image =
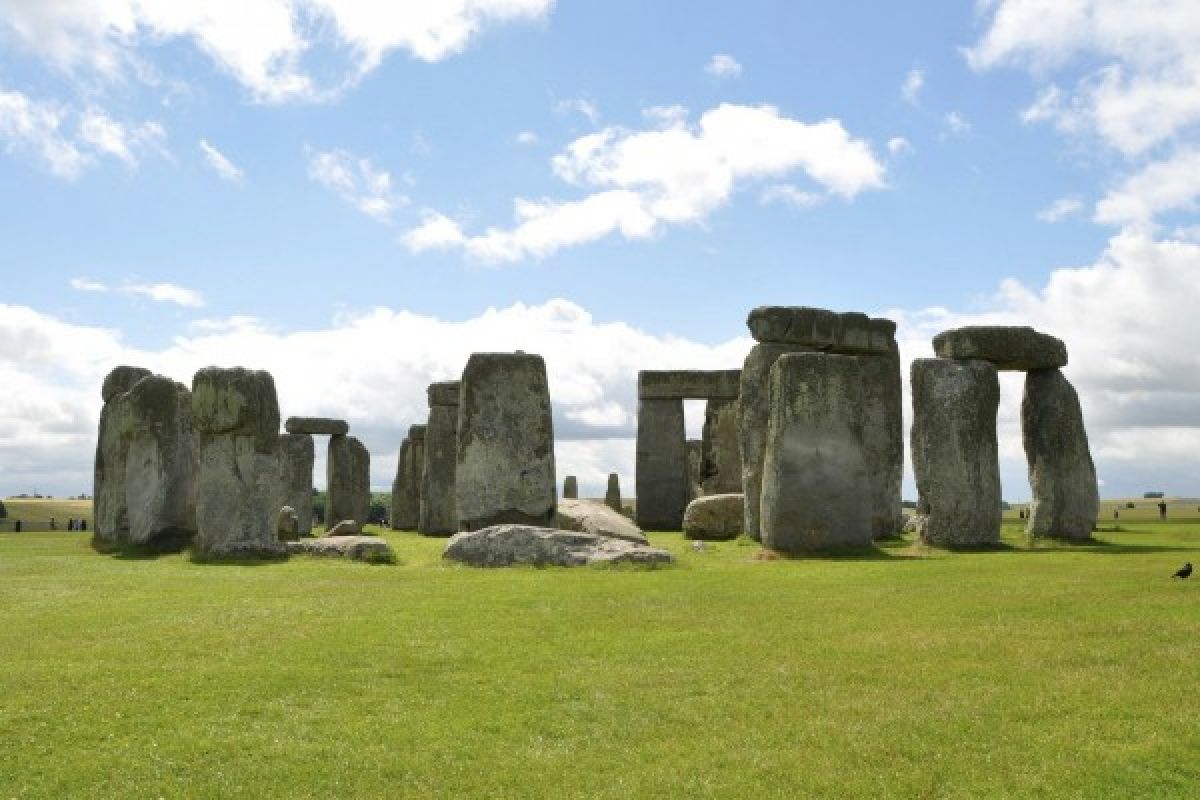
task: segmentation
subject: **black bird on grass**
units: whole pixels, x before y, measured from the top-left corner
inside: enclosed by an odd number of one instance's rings
[[[1183,567],[1182,567],[1173,574],[1173,578],[1187,579],[1192,574],[1193,568],[1191,562],[1186,562]]]

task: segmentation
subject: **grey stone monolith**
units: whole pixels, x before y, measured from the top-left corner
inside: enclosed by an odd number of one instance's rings
[[[431,384],[427,392],[430,406],[423,447],[423,463],[421,474],[418,531],[423,534],[440,536],[453,534],[459,529],[455,498],[457,429],[459,381]]]
[[[275,555],[284,551],[276,539],[274,501],[278,494],[278,433],[281,419],[273,377],[268,372],[234,368],[206,367],[195,374],[192,389],[192,418],[198,456],[196,479],[196,511],[197,531],[193,546],[199,556]]]
[[[409,427],[408,435],[402,444],[398,454],[396,475],[392,484],[391,527],[395,530],[417,530],[420,523],[421,493],[425,455],[424,451],[426,426],[422,425],[413,425]]]
[[[620,513],[624,513],[622,502],[619,479],[618,473],[610,473],[608,477],[605,499],[605,504],[612,509]]]
[[[131,420],[126,402],[121,399],[137,381],[154,373],[144,368],[121,365],[111,370],[103,381],[101,393],[103,404],[99,419],[94,467],[94,519],[93,538],[97,544],[107,546],[117,544],[127,536],[129,528],[128,510],[125,485],[127,456],[130,439]]]
[[[315,447],[312,435],[304,433],[286,433],[279,436],[279,494],[276,505],[292,507],[296,517],[298,535],[307,536],[311,534],[313,522],[313,472],[315,456]]]
[[[189,544],[196,532],[196,485],[191,393],[186,386],[163,376],[151,375],[141,379],[126,393],[131,423],[125,482],[129,523],[128,542],[135,545],[177,549]]]
[[[904,448],[902,379],[899,352],[893,341],[889,355],[859,355],[863,384],[863,436],[871,487],[870,497],[873,535],[877,540],[900,535],[903,527],[901,504],[904,461]]]
[[[1021,411],[1022,433],[1032,492],[1031,508],[1026,530],[1033,535],[1080,541],[1091,538],[1098,514],[1098,486],[1077,392],[1058,369],[1043,369],[1027,372]]]
[[[367,449],[357,437],[337,435],[330,437],[327,454],[326,469],[326,520],[354,520],[360,528],[366,524],[370,508],[370,458]]]
[[[578,484],[576,476],[572,475],[567,475],[564,480],[562,497],[570,499],[578,499]]]
[[[761,494],[761,541],[764,547],[780,552],[798,554],[868,547],[872,542],[870,491],[871,484],[863,441],[862,370],[856,357],[809,353],[780,355],[771,370],[769,386],[769,415]]]
[[[636,522],[644,530],[680,530],[683,516],[689,497],[688,451],[685,436],[684,404],[682,399],[639,399],[635,470]]]
[[[711,399],[706,402],[705,419],[702,435],[702,487],[704,495],[738,493],[742,492],[742,472],[737,429],[737,400]]]
[[[689,503],[696,498],[703,495],[703,441],[696,439],[686,440],[688,464],[688,488],[687,499]]]
[[[920,539],[926,543],[944,547],[985,547],[999,544],[1002,511],[996,428],[999,388],[996,366],[988,362],[975,360],[916,359],[911,368],[913,419],[911,434],[912,461],[919,495],[918,512],[926,516]]]
[[[475,353],[468,359],[460,384],[456,476],[456,506],[461,530],[469,531],[504,523],[547,525],[553,522],[556,499],[556,485],[552,414],[545,363],[540,355],[517,353]]]

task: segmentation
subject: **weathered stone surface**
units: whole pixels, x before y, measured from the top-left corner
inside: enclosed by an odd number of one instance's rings
[[[406,437],[402,442],[398,451],[396,473],[392,486],[389,523],[392,530],[415,530],[419,522],[420,509],[419,490],[414,463],[415,457],[413,440]]]
[[[686,440],[688,464],[688,484],[687,503],[703,494],[703,444],[701,440]],[[682,517],[679,523],[682,524]]]
[[[457,534],[450,539],[443,554],[444,558],[472,566],[499,567],[519,565],[536,566],[581,566],[597,564],[627,563],[654,566],[672,563],[675,558],[667,551],[635,544],[623,540],[586,533],[517,524],[504,524]]]
[[[925,543],[947,547],[993,546],[1000,542],[1001,496],[996,431],[999,385],[995,366],[985,361],[953,361],[941,359],[916,359],[911,368],[913,419],[911,434],[912,459],[919,495],[918,511],[927,516],[921,538]]]
[[[761,491],[761,539],[763,546],[780,552],[799,554],[868,546],[872,543],[870,491],[871,487],[863,444],[862,377],[859,361],[854,357],[810,353],[782,354],[771,369],[769,397],[770,412]]]
[[[704,398],[737,400],[740,380],[740,369],[714,371],[684,370],[662,371],[640,371],[638,377],[638,399],[695,399]]]
[[[620,489],[619,476],[617,473],[610,473],[608,477],[605,499],[605,504],[610,508],[619,513],[623,513],[623,509]]]
[[[679,530],[689,494],[688,456],[685,433],[683,400],[678,399],[640,399],[639,404],[636,455],[636,522],[643,530]]]
[[[595,501],[564,498],[558,502],[554,525],[559,529],[582,532],[624,540],[639,544],[648,544],[648,540],[644,533],[628,518],[604,504]]]
[[[276,531],[277,538],[281,541],[294,541],[300,539],[299,522],[297,513],[293,507],[286,505],[282,506],[277,516]]]
[[[370,457],[366,447],[354,436],[332,436],[329,441],[326,468],[327,489],[326,500],[326,519],[341,520],[353,519],[361,526],[366,524],[370,506]]]
[[[195,456],[192,423],[191,393],[186,386],[163,376],[151,375],[140,379],[126,394],[131,422],[131,438],[127,455],[125,483],[129,521],[128,542],[140,545],[181,547],[192,539],[196,530]]]
[[[778,358],[786,353],[812,352],[811,348],[786,344],[756,344],[746,357],[742,371],[740,394],[737,411],[737,422],[740,457],[742,465],[742,485],[745,496],[745,516],[743,530],[750,539],[760,540],[760,508],[763,460],[765,453],[769,411],[769,384],[770,370]]]
[[[94,541],[100,545],[109,546],[118,544],[128,537],[129,519],[126,492],[126,466],[132,427],[132,420],[125,392],[109,395],[100,412],[94,467]]]
[[[361,527],[359,523],[352,519],[346,519],[340,521],[328,528],[324,535],[327,537],[334,537],[355,536],[361,534]]]
[[[102,385],[102,400],[106,403],[118,394],[122,394],[128,391],[141,379],[153,374],[151,370],[139,367],[122,365],[111,370],[105,378]]]
[[[556,486],[552,414],[544,360],[541,356],[522,353],[474,353],[468,360],[461,380],[458,428],[456,478],[456,505],[461,529],[470,531],[501,523],[546,524],[553,520],[556,497]]]
[[[703,495],[737,493],[742,492],[742,471],[737,428],[737,401],[725,399],[711,399],[706,402],[705,419],[702,435],[702,463],[701,472]]]
[[[279,436],[279,493],[276,500],[277,505],[291,507],[296,515],[298,535],[308,536],[312,530],[313,482],[312,478],[315,455],[314,440],[310,434],[287,433]]]
[[[734,540],[742,531],[744,520],[744,495],[740,493],[711,494],[697,498],[690,503],[685,512],[683,523],[683,531],[686,538],[700,540]]]
[[[1076,391],[1057,368],[1027,372],[1021,411],[1023,442],[1028,463],[1032,500],[1027,530],[1031,535],[1087,541],[1091,536],[1098,514],[1098,486],[1081,409]]]
[[[370,563],[394,563],[396,559],[394,551],[387,542],[377,537],[348,535],[350,536],[326,537],[287,542],[286,546],[288,554],[296,554],[347,558]]]
[[[564,480],[562,498],[577,499],[578,497],[578,485],[576,476],[572,475],[568,475]]]
[[[1014,371],[1065,367],[1068,360],[1065,344],[1055,337],[1038,332],[1031,327],[1015,326],[969,326],[942,332],[933,338],[934,353],[940,358],[960,360],[978,360],[990,362],[999,369]]]
[[[285,429],[288,433],[297,434],[320,435],[334,435],[343,436],[347,434],[349,429],[348,423],[344,420],[331,418],[311,417],[299,417],[293,416],[288,418],[285,423]]]
[[[423,462],[420,474],[419,515],[417,530],[424,535],[448,535],[458,531],[458,522],[455,492],[456,480],[457,406],[439,404],[431,405],[422,448]],[[455,397],[457,397],[457,383],[455,383]]]
[[[817,350],[841,354],[887,354],[895,333],[895,323],[885,319],[872,319],[859,312],[837,312],[802,306],[766,306],[756,308],[748,314],[747,324],[754,339],[762,343],[798,345]]]
[[[904,448],[902,379],[899,352],[893,343],[891,354],[884,356],[859,356],[863,385],[863,437],[871,488],[871,525],[875,540],[893,537],[900,533],[903,525],[901,510],[901,496],[904,462]]]
[[[460,394],[460,381],[446,381],[431,383],[427,389],[428,403],[430,407],[439,406],[458,406]]]
[[[269,373],[238,368],[228,369],[209,367],[195,373],[192,390],[192,419],[198,455],[196,478],[196,505],[197,531],[193,549],[201,556],[274,555],[283,551],[275,536],[275,500],[278,494],[278,433],[280,418],[274,382]]]

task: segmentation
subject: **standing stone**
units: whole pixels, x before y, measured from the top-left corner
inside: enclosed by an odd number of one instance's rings
[[[999,543],[1002,510],[996,429],[999,389],[996,366],[984,361],[953,361],[941,359],[916,359],[911,368],[913,415],[911,442],[913,465],[920,499],[918,512],[927,515],[921,534],[922,541],[936,546],[951,547],[993,546]]]
[[[127,456],[130,439],[129,430],[131,422],[126,401],[122,398],[137,381],[152,374],[149,369],[127,366],[117,366],[107,375],[102,386],[103,405],[100,416],[94,465],[94,541],[100,545],[114,545],[126,538],[129,528],[128,511],[125,485]]]
[[[568,475],[564,480],[563,493],[563,499],[578,499],[578,486],[576,476],[572,475]]]
[[[686,440],[688,464],[688,487],[687,499],[689,503],[696,498],[703,495],[703,440]]]
[[[279,408],[273,377],[268,372],[210,367],[195,373],[192,389],[192,416],[198,456],[196,479],[197,532],[193,549],[202,556],[259,555],[281,553],[282,547],[276,542],[274,501],[277,497]]]
[[[193,436],[191,393],[186,386],[163,376],[151,375],[139,380],[126,395],[131,426],[125,478],[129,525],[128,542],[135,545],[179,549],[190,542],[196,531],[195,457]]]
[[[781,552],[798,554],[869,546],[872,542],[870,493],[871,485],[863,443],[862,376],[859,361],[855,357],[810,353],[780,355],[772,368],[769,386],[769,415],[761,494],[761,541],[765,547]]]
[[[1030,535],[1053,537],[1079,541],[1091,538],[1098,514],[1098,487],[1077,392],[1058,369],[1040,369],[1027,372],[1021,411],[1023,442],[1028,463],[1032,502],[1026,530]]]
[[[734,493],[742,493],[742,472],[737,429],[737,401],[723,398],[712,398],[707,401],[702,437],[702,487],[704,495]]]
[[[684,405],[682,399],[643,399],[639,401],[636,454],[636,522],[644,530],[680,530],[684,511],[689,499],[688,452],[685,437]]]
[[[428,390],[430,409],[425,434],[421,475],[418,532],[428,535],[450,535],[458,531],[458,521],[455,498],[457,427],[459,392],[459,381],[431,384]]]
[[[287,505],[283,505],[277,515],[277,521],[276,528],[278,540],[282,542],[299,540],[300,536],[298,515],[294,508]]]
[[[863,378],[863,436],[871,487],[872,530],[875,539],[891,538],[899,534],[904,526],[901,509],[904,456],[902,405],[902,382],[899,353],[893,341],[890,354],[886,356],[858,356]]]
[[[367,449],[355,436],[330,436],[326,467],[326,524],[336,521],[352,520],[361,528],[366,524],[370,508],[370,458]]]
[[[398,455],[396,475],[392,484],[391,526],[393,530],[417,531],[420,521],[421,497],[421,487],[424,465],[425,425],[414,425],[409,428],[408,436],[402,443]]]
[[[544,361],[541,356],[519,353],[477,353],[470,356],[464,370],[460,388],[457,449],[456,502],[461,529],[469,532],[495,524],[514,523],[533,525],[551,525],[555,515],[556,489],[552,412]]]
[[[279,436],[279,493],[276,504],[280,507],[287,506],[292,508],[296,517],[298,535],[309,536],[312,530],[313,483],[312,479],[315,455],[313,435],[301,433],[286,433]]]
[[[605,499],[605,504],[614,510],[620,513],[624,513],[622,503],[618,473],[610,473],[608,477]]]

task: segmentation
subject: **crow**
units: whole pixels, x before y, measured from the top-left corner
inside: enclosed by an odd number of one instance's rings
[[[1183,567],[1182,567],[1173,574],[1173,578],[1187,579],[1192,574],[1193,568],[1191,562],[1186,562]]]

